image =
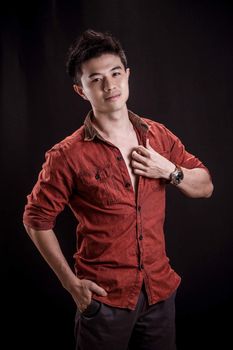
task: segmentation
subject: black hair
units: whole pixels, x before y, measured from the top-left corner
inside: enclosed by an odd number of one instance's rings
[[[127,59],[124,51],[120,43],[117,39],[113,37],[111,33],[107,32],[97,32],[93,30],[89,29],[84,31],[82,35],[70,46],[67,57],[66,66],[67,73],[69,74],[75,84],[81,85],[82,68],[82,64],[86,61],[92,58],[98,57],[105,53],[110,53],[119,56],[123,65],[126,70],[127,66]]]

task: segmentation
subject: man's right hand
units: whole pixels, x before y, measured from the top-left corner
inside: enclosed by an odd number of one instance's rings
[[[101,296],[107,296],[107,292],[102,288],[95,283],[89,280],[85,279],[77,279],[78,283],[73,286],[72,285],[72,290],[70,290],[70,292],[80,312],[84,312],[89,305],[90,305],[92,298],[92,294],[94,293]]]
[[[76,278],[77,277],[71,269],[61,250],[59,243],[55,234],[52,229],[48,230],[38,230],[34,229],[29,226],[25,225],[25,229],[41,254],[56,274],[61,282],[63,286],[72,296],[79,310],[83,312],[91,302],[92,297],[92,293],[102,296],[106,296],[107,295],[106,291],[95,283],[89,280]]]

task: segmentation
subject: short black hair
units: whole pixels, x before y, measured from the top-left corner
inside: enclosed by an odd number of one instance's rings
[[[66,64],[66,70],[72,79],[75,84],[81,85],[82,67],[82,63],[92,58],[98,57],[105,53],[110,53],[119,56],[123,65],[126,70],[127,66],[127,59],[124,51],[119,41],[115,38],[114,38],[110,32],[97,32],[93,30],[89,29],[84,31],[82,35],[77,39],[74,42],[70,47],[68,51],[67,59]]]

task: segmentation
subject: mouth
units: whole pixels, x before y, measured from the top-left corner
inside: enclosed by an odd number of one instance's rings
[[[112,95],[104,99],[107,101],[113,101],[117,100],[120,96],[119,92],[118,94]]]

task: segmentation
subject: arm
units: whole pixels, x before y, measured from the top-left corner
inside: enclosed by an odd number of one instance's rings
[[[64,208],[68,202],[73,190],[73,180],[71,168],[67,162],[66,158],[60,149],[55,148],[46,153],[46,161],[43,165],[42,170],[39,175],[38,180],[31,194],[27,197],[28,201],[24,211],[23,220],[26,231],[43,257],[55,273],[64,287],[72,296],[80,311],[84,311],[87,306],[91,301],[92,293],[94,293],[105,296],[107,293],[93,282],[85,279],[79,280],[71,269],[62,252],[59,243],[53,230],[52,229],[55,225],[56,217]]]
[[[135,174],[157,179],[157,178],[161,178],[169,180],[171,172],[175,171],[175,165],[171,161],[166,158],[162,156],[157,152],[149,145],[149,141],[147,139],[147,147],[139,146],[132,152],[132,161],[131,163]],[[182,182],[178,185],[176,187],[180,189],[186,196],[194,198],[201,198],[199,197],[209,198],[213,191],[213,185],[209,175],[206,170],[200,168],[188,169],[182,167],[184,178]]]
[[[25,229],[35,245],[43,257],[55,273],[59,279],[64,288],[70,293],[80,311],[84,311],[91,301],[92,293],[93,292],[99,295],[106,296],[107,294],[104,289],[100,287],[93,282],[85,279],[78,279],[71,269],[61,250],[59,243],[53,230],[36,230],[25,225]]]
[[[184,174],[184,178],[181,183],[176,186],[178,188],[183,192],[186,196],[194,198],[210,198],[213,192],[213,185],[209,175],[206,170],[200,168],[188,169],[182,167],[182,170]],[[173,164],[173,168],[172,172],[174,170],[174,166]]]

